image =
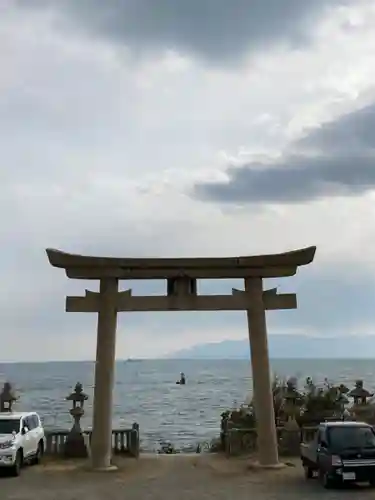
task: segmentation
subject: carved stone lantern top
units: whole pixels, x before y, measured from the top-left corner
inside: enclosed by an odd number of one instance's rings
[[[18,400],[18,398],[12,388],[12,386],[9,382],[5,382],[2,390],[0,394],[0,412],[8,412],[12,411],[12,407],[14,402]]]
[[[337,389],[340,394],[347,394],[349,392],[349,388],[345,385],[341,383],[338,387],[337,385]]]
[[[285,399],[291,401],[295,401],[301,398],[302,397],[301,393],[297,390],[297,379],[294,377],[292,377],[287,380],[286,385],[284,396]]]
[[[67,401],[72,401],[73,403],[73,408],[74,410],[77,406],[82,408],[84,404],[84,403],[88,398],[88,394],[84,393],[82,384],[78,381],[75,386],[74,391],[68,396],[66,398]]]
[[[363,403],[366,403],[366,399],[372,397],[374,393],[371,393],[363,387],[363,380],[357,380],[355,384],[355,388],[348,393],[348,396],[354,398],[354,402],[357,403],[360,401]]]

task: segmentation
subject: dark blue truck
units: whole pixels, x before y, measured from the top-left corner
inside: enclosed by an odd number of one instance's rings
[[[313,440],[308,443],[301,443],[301,458],[305,473],[305,477],[309,479],[317,474],[324,488],[336,487],[351,482],[368,482],[375,487],[375,433],[373,427],[364,422],[344,421],[335,422],[325,422],[320,424]]]

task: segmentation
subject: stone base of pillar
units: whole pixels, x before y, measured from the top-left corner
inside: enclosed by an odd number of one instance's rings
[[[275,464],[264,465],[257,461],[249,463],[249,467],[250,469],[254,469],[261,470],[261,469],[266,470],[278,470],[287,467],[287,465],[285,464],[280,462]]]
[[[114,472],[118,470],[118,467],[115,465],[109,465],[111,466],[103,467],[97,467],[91,466],[90,469],[95,472]]]

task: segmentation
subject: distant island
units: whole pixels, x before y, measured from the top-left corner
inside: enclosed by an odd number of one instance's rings
[[[268,336],[270,358],[277,359],[277,358],[286,359],[290,358],[297,359],[335,358],[340,359],[367,359],[375,358],[375,336],[368,335],[364,336],[354,335],[350,336],[332,337],[315,337],[299,335],[282,335],[272,334]],[[242,340],[227,340],[215,343],[200,344],[190,348],[177,351],[172,353],[164,357],[170,359],[249,359],[249,342],[246,338]]]

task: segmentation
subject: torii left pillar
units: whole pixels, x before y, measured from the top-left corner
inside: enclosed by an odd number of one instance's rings
[[[93,427],[91,445],[91,456],[93,469],[104,471],[113,469],[114,467],[111,462],[112,454],[112,415],[116,341],[117,315],[118,279],[114,278],[102,278],[100,281],[100,290],[98,298],[99,307],[97,331],[97,343],[95,373],[95,381],[93,411]]]

